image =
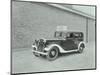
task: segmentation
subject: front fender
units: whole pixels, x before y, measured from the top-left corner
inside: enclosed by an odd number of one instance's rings
[[[50,49],[53,48],[55,46],[58,48],[60,53],[64,53],[65,51],[60,45],[56,44],[50,44],[52,45],[47,45],[49,46],[43,49],[46,51],[52,50]]]

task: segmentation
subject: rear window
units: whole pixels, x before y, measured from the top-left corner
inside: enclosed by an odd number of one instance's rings
[[[76,33],[75,32],[74,37],[79,38],[77,37],[82,37],[82,34],[80,33]]]

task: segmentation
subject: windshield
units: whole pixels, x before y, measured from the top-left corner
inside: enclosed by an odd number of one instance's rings
[[[60,38],[65,38],[66,36],[67,35],[63,32],[55,32],[55,37]]]

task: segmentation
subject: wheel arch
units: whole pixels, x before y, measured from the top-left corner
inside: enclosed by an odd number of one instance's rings
[[[60,52],[60,50],[58,46],[53,46],[51,49],[55,47],[57,48],[59,54]]]
[[[81,44],[84,44],[84,49],[86,45],[85,46],[85,41],[84,43],[83,41],[79,43],[78,46],[78,50]]]
[[[56,44],[52,44],[45,48],[46,51],[48,51],[52,49],[54,47],[58,48],[58,52],[60,53],[64,50],[63,49],[60,45]]]

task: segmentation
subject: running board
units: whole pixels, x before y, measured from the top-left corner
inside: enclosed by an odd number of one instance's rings
[[[77,52],[79,50],[77,49],[73,50],[71,50],[60,52],[62,53],[66,53]]]

